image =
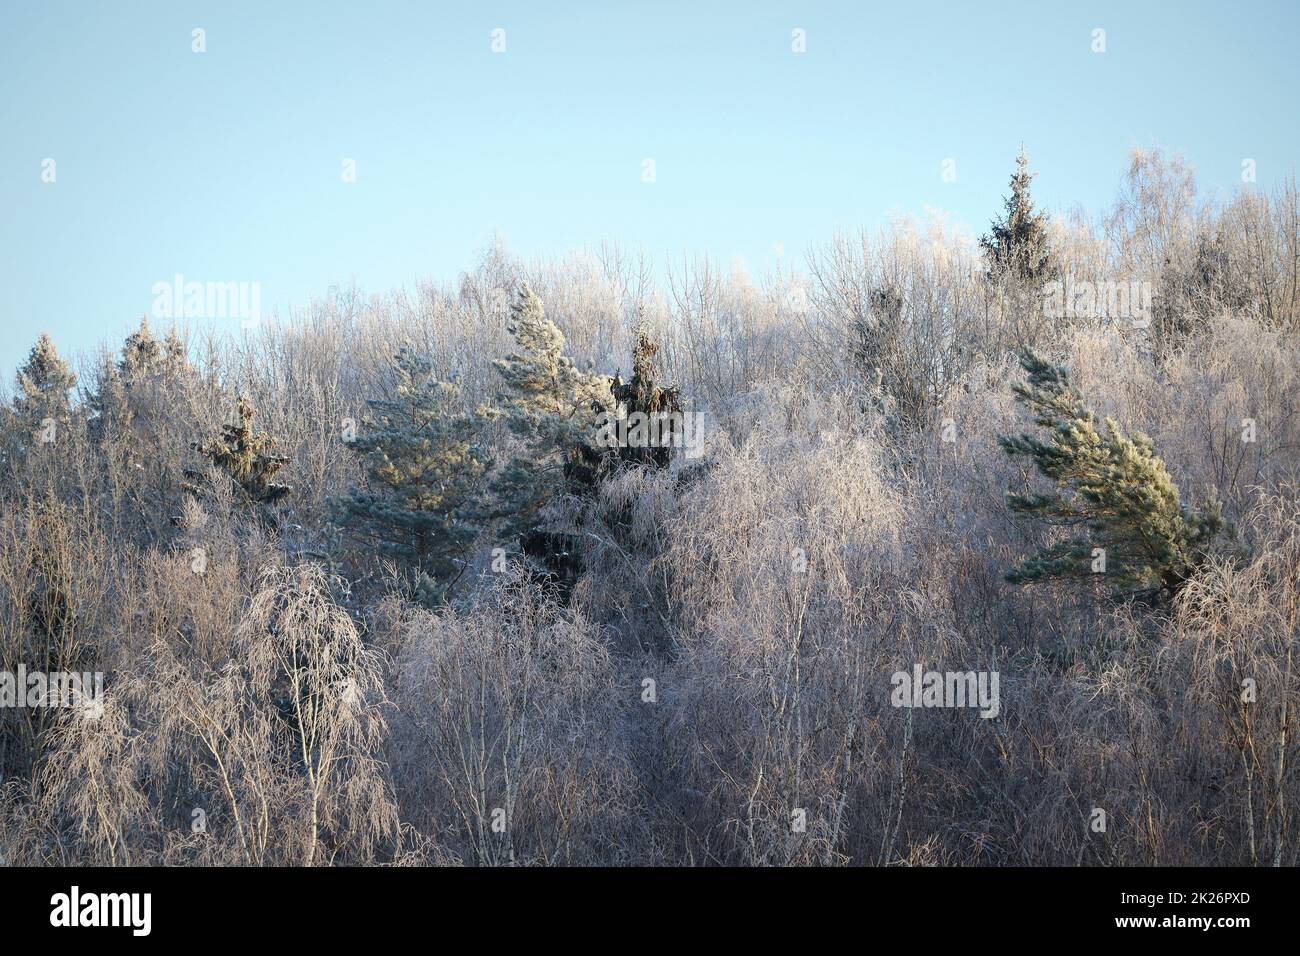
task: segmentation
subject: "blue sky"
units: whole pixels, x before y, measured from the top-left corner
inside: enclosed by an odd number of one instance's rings
[[[1242,158],[1255,158],[1262,189],[1296,172],[1300,132],[1296,119],[1298,3],[1274,3],[685,3],[181,2],[6,2],[0,12],[0,372],[8,383],[39,331],[48,330],[65,353],[120,340],[153,303],[152,286],[181,272],[187,280],[260,282],[263,312],[298,306],[342,282],[375,293],[460,274],[497,233],[522,256],[558,254],[613,238],[661,259],[703,252],[761,273],[775,265],[777,243],[795,260],[838,228],[876,227],[894,216],[939,208],[977,232],[998,212],[1019,143],[1030,150],[1038,202],[1051,210],[1104,208],[1114,196],[1130,148],[1158,145],[1187,157],[1207,195],[1238,188]],[[806,30],[806,53],[791,52],[793,29]],[[191,51],[194,28],[206,30],[206,53]],[[1090,50],[1096,27],[1106,29],[1106,53]],[[343,159],[356,161],[356,182],[342,182]],[[956,160],[956,182],[939,176],[945,158]],[[55,159],[56,182],[40,181],[46,158]],[[505,53],[490,49],[496,28],[505,30]],[[655,183],[642,182],[646,158],[655,160]]]

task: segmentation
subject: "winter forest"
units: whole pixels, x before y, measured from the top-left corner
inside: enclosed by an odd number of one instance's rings
[[[1031,160],[1009,143],[1005,192],[988,196],[988,230],[967,238],[939,219],[835,236],[761,280],[698,257],[659,267],[611,243],[563,258],[524,262],[496,243],[454,284],[374,297],[337,287],[295,316],[233,331],[146,318],[128,338],[83,355],[38,332],[0,415],[0,862],[23,865],[1295,865],[1300,857],[1297,711],[1300,694],[1300,215],[1295,184],[1207,199],[1180,157],[1151,150],[1115,157],[1115,200],[1093,216],[1037,204]]]

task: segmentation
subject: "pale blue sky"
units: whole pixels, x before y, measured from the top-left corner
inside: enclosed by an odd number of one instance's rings
[[[299,305],[340,282],[374,292],[458,275],[498,232],[512,251],[531,258],[616,239],[660,258],[703,252],[761,273],[774,265],[776,243],[795,259],[837,229],[880,225],[892,216],[940,208],[978,232],[998,213],[1019,143],[1030,150],[1039,203],[1056,212],[1077,204],[1096,211],[1111,202],[1131,148],[1158,145],[1187,157],[1208,194],[1238,188],[1242,158],[1255,158],[1262,189],[1296,170],[1299,3],[1139,3],[688,3],[176,2],[3,2],[0,17],[0,371],[7,383],[38,333],[47,329],[65,353],[120,339],[153,304],[152,286],[179,273],[192,280],[260,282],[263,312]],[[191,52],[193,28],[206,29],[207,53]],[[342,159],[356,159],[357,182],[341,182]],[[1105,54],[1089,49],[1095,27],[1107,30]],[[806,30],[807,53],[790,50],[794,28]],[[506,30],[506,53],[490,50],[494,28]],[[41,183],[45,158],[56,160],[57,182]],[[940,163],[956,160],[957,181],[941,181]],[[645,157],[656,160],[656,183],[641,181]]]

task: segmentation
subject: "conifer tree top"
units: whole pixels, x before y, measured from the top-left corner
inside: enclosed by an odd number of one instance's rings
[[[14,411],[29,427],[47,416],[65,420],[70,411],[69,391],[76,385],[77,377],[61,357],[48,333],[42,333],[30,352],[27,361],[16,373],[16,391],[13,401]]]
[[[1003,219],[992,221],[990,234],[981,238],[980,243],[989,262],[989,276],[993,279],[1009,276],[1028,281],[1044,281],[1056,273],[1048,238],[1046,214],[1034,208],[1030,187],[1035,174],[1029,172],[1027,154],[1022,144],[1017,160],[1017,168],[1010,180],[1011,193],[1004,201],[1005,210]]]
[[[528,415],[558,415],[567,419],[589,411],[593,403],[603,405],[609,402],[609,379],[581,372],[565,352],[565,340],[562,332],[545,314],[541,301],[528,285],[524,284],[512,308],[507,327],[516,342],[516,351],[494,363],[503,380],[508,402],[517,413]]]
[[[76,384],[76,376],[71,371],[65,361],[59,356],[55,345],[49,334],[43,332],[31,350],[25,364],[18,370],[17,379],[19,389],[25,396],[71,389]]]

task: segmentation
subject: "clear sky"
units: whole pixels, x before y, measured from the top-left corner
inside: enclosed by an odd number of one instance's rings
[[[1113,198],[1129,149],[1157,145],[1187,157],[1207,194],[1238,188],[1243,157],[1256,160],[1260,188],[1294,174],[1300,154],[1296,102],[1300,2],[785,2],[310,2],[143,0],[74,3],[1,0],[0,31],[0,371],[6,382],[42,329],[67,353],[121,338],[153,304],[152,286],[181,272],[187,280],[260,283],[263,313],[303,304],[341,282],[373,293],[457,276],[498,233],[520,255],[559,254],[613,238],[660,258],[703,252],[761,273],[775,265],[778,244],[794,260],[833,232],[942,208],[977,232],[998,212],[1019,143],[1030,151],[1038,203],[1058,212],[1076,204],[1098,211]],[[1092,52],[1094,28],[1105,29],[1106,52]],[[792,51],[794,29],[806,30],[806,53]],[[193,53],[193,29],[205,30],[206,53]],[[955,159],[956,181],[943,182],[940,163]],[[343,182],[343,159],[356,162],[356,182]],[[493,30],[504,29],[505,52],[493,53]],[[55,182],[42,182],[45,159],[55,159]],[[642,181],[645,159],[654,159],[655,182]]]

